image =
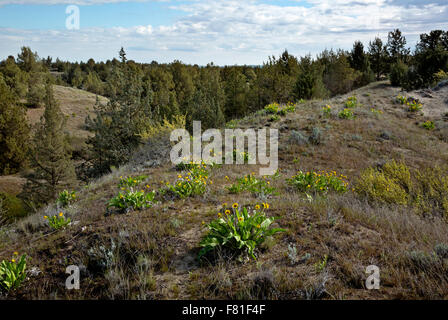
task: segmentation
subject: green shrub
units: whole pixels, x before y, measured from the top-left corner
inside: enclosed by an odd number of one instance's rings
[[[414,170],[413,174],[414,180],[412,191],[412,203],[416,208],[419,214],[432,216],[430,215],[439,214],[445,218],[448,222],[448,168],[444,167],[443,169],[439,167],[429,167],[419,170]]]
[[[439,70],[438,72],[433,75],[434,81],[435,82],[434,85],[436,85],[440,82],[444,80],[448,80],[448,73],[443,70]]]
[[[371,168],[366,169],[362,172],[360,177],[356,182],[354,190],[359,194],[366,197],[371,200],[386,203],[406,205],[409,200],[409,196],[407,192],[411,185],[409,169],[402,163],[398,163],[394,161],[385,164],[382,170]]]
[[[18,288],[25,279],[26,277],[26,255],[22,255],[17,262],[15,257],[9,261],[3,260],[0,264],[0,287],[7,291],[13,290]],[[14,256],[18,256],[18,252],[14,252]]]
[[[320,145],[323,141],[323,136],[322,131],[321,129],[317,127],[313,127],[312,132],[312,133],[309,138],[309,142],[314,145]]]
[[[392,86],[402,86],[406,80],[408,71],[408,66],[401,61],[400,60],[396,63],[394,63],[391,67],[390,79]]]
[[[208,226],[209,231],[203,238],[200,244],[202,248],[199,254],[199,259],[207,253],[219,247],[227,249],[237,253],[246,253],[255,260],[255,249],[261,245],[268,237],[280,232],[284,232],[284,229],[274,228],[269,228],[276,219],[267,217],[260,205],[256,205],[256,209],[250,211],[245,207],[238,210],[238,204],[234,203],[232,211],[226,209],[224,213],[218,213],[218,219],[211,222]],[[268,208],[269,204],[263,204],[264,209]]]
[[[11,222],[17,219],[25,217],[27,215],[27,211],[22,201],[16,197],[5,193],[0,193],[0,200],[1,206],[0,217],[0,221],[3,220]]]
[[[381,203],[385,203],[412,206],[417,213],[425,216],[438,215],[448,220],[448,172],[440,167],[409,170],[405,163],[401,162],[392,161],[387,163],[381,168],[369,168],[363,171],[360,177],[355,184],[354,191],[372,201],[376,201]]]
[[[329,172],[324,171],[316,172],[305,172],[300,171],[290,179],[286,182],[295,187],[298,191],[303,192],[310,193],[325,193],[329,191],[342,192],[347,192],[348,182],[344,180],[348,177],[342,175],[338,175],[335,171]]]
[[[338,117],[341,119],[354,119],[354,116],[353,111],[347,108],[343,110],[338,113]]]

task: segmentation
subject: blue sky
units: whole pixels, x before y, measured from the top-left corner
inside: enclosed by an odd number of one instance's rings
[[[0,60],[11,54],[16,55],[22,45],[29,46],[41,56],[50,56],[75,61],[86,60],[92,56],[96,61],[114,58],[122,45],[128,51],[128,58],[143,62],[157,61],[170,62],[176,59],[189,63],[205,64],[212,61],[218,64],[261,64],[270,55],[278,55],[286,48],[295,55],[314,54],[324,49],[337,48],[349,49],[355,40],[361,40],[366,44],[377,35],[386,40],[387,32],[395,28],[400,28],[408,38],[409,46],[414,46],[419,34],[438,28],[445,29],[448,21],[448,1],[436,0],[359,0],[355,1],[339,0],[203,0],[97,0],[0,0]],[[80,30],[67,30],[65,24],[67,16],[65,12],[67,5],[78,5],[80,12]]]

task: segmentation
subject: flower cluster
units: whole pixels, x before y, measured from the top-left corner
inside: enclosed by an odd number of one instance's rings
[[[67,227],[70,224],[71,220],[72,219],[68,218],[65,217],[63,212],[61,212],[57,215],[51,216],[50,217],[46,216],[44,216],[44,219],[48,221],[49,226],[53,229],[56,230]]]
[[[206,190],[207,184],[211,184],[213,183],[209,178],[209,173],[205,164],[201,164],[190,167],[192,168],[184,175],[179,174],[174,184],[166,183],[167,188],[176,195],[181,198],[191,197],[192,196],[204,194]]]
[[[322,108],[322,109],[325,116],[329,117],[331,115],[332,107],[329,105],[327,105]]]
[[[348,182],[346,181],[347,177],[341,174],[337,175],[336,171],[305,172],[300,171],[290,179],[287,180],[289,184],[295,186],[299,191],[304,192],[325,193],[331,190],[338,192],[346,192],[348,188]]]

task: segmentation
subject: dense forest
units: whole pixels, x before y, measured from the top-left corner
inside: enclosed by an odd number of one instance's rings
[[[278,57],[273,56],[260,66],[217,66],[212,63],[205,66],[189,65],[177,61],[167,64],[160,64],[154,61],[148,64],[128,60],[124,48],[120,50],[118,58],[99,63],[91,59],[86,62],[72,62],[42,58],[28,47],[23,47],[17,58],[10,56],[0,64],[0,174],[5,175],[21,172],[28,179],[23,197],[33,209],[53,199],[60,190],[73,181],[97,177],[128,161],[133,153],[160,124],[184,125],[191,130],[192,120],[201,120],[203,129],[222,127],[227,121],[258,111],[271,102],[284,103],[326,98],[345,93],[374,81],[389,78],[393,86],[400,86],[407,90],[428,87],[448,77],[448,32],[437,30],[420,36],[420,40],[412,52],[408,47],[406,39],[398,29],[389,33],[387,41],[376,38],[365,47],[362,42],[355,42],[351,51],[339,50],[326,50],[316,56],[295,57],[286,50]],[[85,118],[85,128],[93,134],[87,141],[89,148],[82,161],[92,164],[87,171],[76,167],[64,126],[65,120],[51,90],[53,84],[81,89],[109,98],[108,104],[97,103],[93,116]],[[26,120],[26,109],[45,107],[45,112],[39,124],[32,129]]]

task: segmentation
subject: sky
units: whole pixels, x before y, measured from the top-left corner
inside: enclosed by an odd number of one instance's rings
[[[389,31],[399,28],[407,38],[409,47],[413,48],[421,35],[435,29],[448,30],[448,0],[233,0],[9,0],[0,0],[0,61],[10,55],[16,56],[22,46],[28,46],[42,57],[49,56],[71,61],[86,61],[91,58],[101,62],[117,57],[119,49],[124,46],[128,58],[140,62],[157,61],[161,63],[179,60],[185,63],[203,65],[212,62],[218,65],[260,65],[272,55],[278,56],[286,49],[293,55],[302,56],[308,54],[314,55],[325,49],[350,49],[354,41],[359,40],[366,45],[378,35],[385,42]],[[67,6],[75,6],[79,11],[79,28],[72,28],[77,20],[72,11],[67,12]]]

